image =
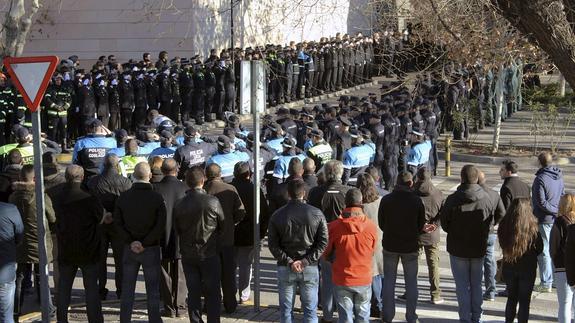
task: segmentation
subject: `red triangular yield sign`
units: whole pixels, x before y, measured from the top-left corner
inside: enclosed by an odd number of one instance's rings
[[[28,108],[33,112],[37,110],[46,90],[50,80],[57,66],[59,60],[57,56],[39,56],[35,57],[8,57],[4,58],[3,62],[14,85],[21,94]]]

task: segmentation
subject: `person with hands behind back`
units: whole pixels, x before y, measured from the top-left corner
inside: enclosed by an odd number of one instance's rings
[[[276,211],[271,217],[268,230],[269,248],[277,263],[278,283],[280,311],[280,323],[292,323],[293,307],[296,290],[299,286],[300,295],[305,322],[317,322],[317,310],[319,281],[318,260],[327,246],[328,240],[327,224],[325,218],[320,210],[310,205],[306,204],[304,200],[306,184],[301,179],[288,182],[288,194],[290,199],[288,203]]]

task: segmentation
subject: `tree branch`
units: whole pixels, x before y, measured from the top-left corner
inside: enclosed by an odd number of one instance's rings
[[[434,1],[433,0],[429,0],[429,2],[431,6],[434,13],[440,22],[441,24],[452,37],[456,40],[460,42],[463,42],[449,27],[445,22],[439,13]]]

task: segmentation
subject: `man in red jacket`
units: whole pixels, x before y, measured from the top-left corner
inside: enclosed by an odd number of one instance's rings
[[[334,285],[340,322],[369,322],[370,311],[372,272],[371,264],[377,238],[377,227],[363,212],[362,206],[362,195],[359,189],[353,188],[346,193],[345,198],[346,207],[339,218],[328,224],[329,234],[329,242],[323,257],[332,262],[332,281]]]

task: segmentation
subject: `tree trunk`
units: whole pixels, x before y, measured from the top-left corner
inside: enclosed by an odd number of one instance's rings
[[[563,97],[565,96],[566,86],[566,82],[565,78],[561,72],[560,76],[559,85],[559,94],[562,98]]]
[[[566,80],[571,86],[575,88],[575,35],[572,28],[575,17],[573,13],[575,9],[575,1],[571,0],[491,0],[498,10],[500,14],[508,20],[513,26],[526,35],[534,39],[541,49],[545,51],[553,62],[564,76]]]
[[[12,0],[10,4],[10,9],[6,13],[4,27],[4,46],[0,55],[0,59],[6,56],[18,56],[22,55],[26,42],[29,33],[31,28],[34,15],[36,14],[39,8],[39,0],[32,0],[30,4],[29,10],[25,11],[25,0]]]

